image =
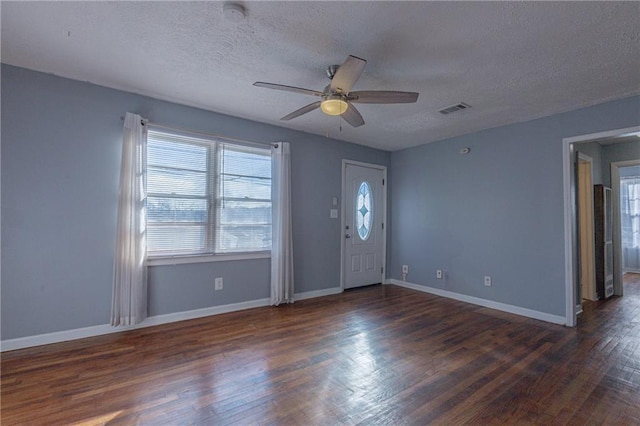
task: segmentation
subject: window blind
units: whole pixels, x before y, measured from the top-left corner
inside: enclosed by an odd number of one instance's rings
[[[271,245],[271,158],[269,149],[242,146],[215,139],[208,139],[171,133],[149,128],[147,144],[147,192],[148,252],[150,256],[167,256],[245,252],[269,250]]]

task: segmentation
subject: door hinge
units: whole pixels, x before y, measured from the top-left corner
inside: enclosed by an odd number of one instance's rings
[[[383,187],[385,184],[385,180],[383,177],[382,182]]]
[[[383,267],[381,267],[381,275],[383,272]]]
[[[382,227],[383,231],[384,229],[384,223],[381,223]]]

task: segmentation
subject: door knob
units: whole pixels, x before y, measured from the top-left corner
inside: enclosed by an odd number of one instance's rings
[[[350,237],[351,239],[351,234],[345,234],[345,238],[349,239]]]

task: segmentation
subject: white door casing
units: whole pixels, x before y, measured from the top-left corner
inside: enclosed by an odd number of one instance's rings
[[[619,136],[623,134],[639,132],[640,126],[632,127],[563,138],[562,143],[563,187],[564,231],[565,251],[565,325],[572,327],[576,326],[576,308],[574,295],[576,291],[577,277],[576,223],[575,194],[574,163],[572,159],[573,145],[577,143],[600,140]],[[613,208],[620,201],[615,199],[616,193],[613,197]],[[619,249],[620,245],[616,245],[614,256]],[[614,291],[617,291],[615,283],[619,280],[614,279]],[[614,233],[618,225],[614,222]],[[614,221],[617,214],[614,210]],[[614,259],[614,270],[617,263]]]
[[[386,219],[386,167],[343,160],[343,174],[342,269],[342,287],[346,289],[384,282],[385,248],[385,236],[384,223]]]
[[[610,166],[611,176],[613,219],[613,232],[614,276],[614,294],[618,296],[623,296],[623,260],[622,256],[623,250],[622,243],[621,220],[620,168],[640,165],[640,158],[633,160],[612,162]]]

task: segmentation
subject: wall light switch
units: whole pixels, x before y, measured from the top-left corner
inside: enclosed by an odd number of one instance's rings
[[[337,217],[338,219],[338,210],[336,209],[331,209],[330,212],[330,218],[336,219]]]
[[[337,197],[333,197],[332,201],[332,205],[335,206],[339,205],[338,204],[338,199]]]

